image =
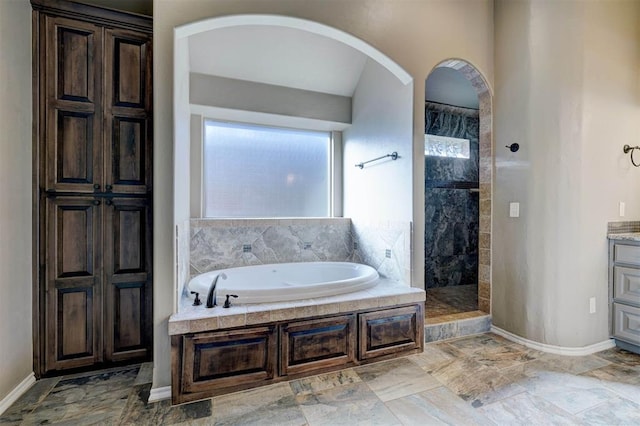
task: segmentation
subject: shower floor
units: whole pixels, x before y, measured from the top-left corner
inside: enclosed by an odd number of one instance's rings
[[[426,293],[425,312],[425,317],[428,323],[442,322],[472,317],[485,314],[478,310],[478,287],[475,283],[471,285],[465,285],[435,288],[427,289]]]

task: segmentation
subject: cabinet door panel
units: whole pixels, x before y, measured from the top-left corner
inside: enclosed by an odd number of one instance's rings
[[[150,355],[151,318],[152,310],[151,278],[150,273],[151,263],[151,225],[150,200],[139,198],[114,198],[105,208],[105,250],[104,255],[106,312],[105,331],[107,360],[119,361],[126,359],[148,359]]]
[[[45,235],[47,251],[48,265],[45,281],[46,307],[46,325],[45,338],[46,356],[45,367],[47,371],[86,366],[101,360],[101,349],[99,328],[101,313],[102,274],[100,253],[101,243],[101,215],[100,206],[94,204],[95,200],[87,197],[60,197],[53,199],[47,199],[45,203],[47,230]]]
[[[615,301],[640,305],[640,270],[635,268],[631,268],[616,266],[613,267],[614,283],[613,294]]]
[[[360,337],[359,353],[360,359],[368,359],[422,348],[424,337],[424,319],[421,304],[412,306],[389,309],[361,314],[359,315]]]
[[[47,46],[45,54],[46,78],[44,100],[46,107],[46,128],[44,144],[46,153],[45,172],[46,179],[45,186],[47,190],[80,192],[94,192],[94,185],[102,185],[102,148],[101,77],[102,31],[99,27],[86,23],[60,18],[46,17],[47,30],[43,44]]]
[[[274,378],[277,351],[275,326],[268,326],[239,330],[196,334],[183,336],[183,371],[181,381],[181,393],[200,392],[210,392],[214,393],[221,388],[240,386],[251,384],[261,384]]]
[[[116,189],[120,186],[124,185],[129,186],[133,185],[144,187],[146,177],[145,172],[148,160],[150,160],[145,153],[145,146],[147,138],[147,120],[138,118],[118,117],[113,117],[112,149],[111,178],[112,185],[116,185]]]
[[[614,328],[613,336],[624,341],[638,345],[640,342],[640,308],[639,308],[616,303],[613,304]]]
[[[355,362],[356,350],[356,320],[355,315],[344,315],[336,317],[294,322],[283,325],[281,329],[280,341],[281,349],[281,358],[280,373],[283,375],[303,373],[330,367],[345,367]]]
[[[144,193],[150,190],[151,184],[151,64],[151,39],[147,36],[124,30],[108,29],[106,33],[106,50],[105,63],[107,76],[105,110],[106,126],[105,131],[106,149],[110,152],[106,153],[106,184],[111,185],[113,192]]]
[[[629,245],[623,244],[614,244],[614,262],[619,263],[624,263],[632,265],[640,266],[640,246]]]

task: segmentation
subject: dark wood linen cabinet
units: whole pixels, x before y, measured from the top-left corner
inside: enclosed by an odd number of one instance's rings
[[[33,12],[34,180],[34,258],[34,368],[38,377],[70,369],[98,367],[120,362],[136,362],[150,360],[152,347],[152,79],[152,19],[148,17],[62,0],[31,0]]]

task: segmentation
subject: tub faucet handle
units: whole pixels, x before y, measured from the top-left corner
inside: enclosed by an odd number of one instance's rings
[[[228,294],[226,296],[226,299],[224,303],[223,308],[229,308],[231,307],[231,303],[229,297],[238,298],[238,295]]]
[[[202,304],[201,300],[199,298],[199,293],[194,291],[191,291],[191,294],[195,294],[195,299],[193,303],[193,306],[198,306]]]

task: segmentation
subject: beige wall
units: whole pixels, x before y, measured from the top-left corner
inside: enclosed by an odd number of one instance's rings
[[[154,288],[155,356],[154,388],[170,385],[167,321],[173,307],[173,237],[174,233],[172,184],[173,120],[172,104],[173,68],[173,27],[210,17],[247,13],[279,14],[312,20],[343,30],[369,43],[403,67],[414,79],[414,153],[413,200],[414,233],[421,236],[424,231],[424,194],[422,190],[424,169],[422,139],[424,123],[423,113],[424,80],[435,65],[445,59],[453,57],[464,58],[476,66],[487,78],[488,82],[493,82],[493,2],[488,0],[436,0],[428,1],[362,0],[339,1],[319,0],[154,0],[154,101],[155,113],[154,244]],[[423,238],[415,238],[413,263],[422,265]],[[417,266],[412,280],[420,286],[423,280],[423,269]]]
[[[632,167],[622,148],[624,144],[638,145],[640,141],[640,1],[575,2],[509,1],[498,0],[495,4],[495,67],[495,173],[493,279],[493,324],[532,341],[567,347],[582,347],[607,340],[607,252],[606,225],[609,220],[640,220],[640,169]],[[508,218],[509,201],[520,201],[521,218]],[[519,142],[522,150],[512,154],[503,146]],[[626,201],[626,218],[618,217],[618,204]],[[596,313],[589,314],[589,297],[596,297]]]
[[[413,83],[404,84],[385,68],[372,60],[368,60],[365,66],[353,96],[353,124],[343,132],[343,196],[344,216],[351,219],[356,223],[373,223],[390,220],[408,222],[412,221],[412,161]],[[355,167],[355,164],[373,159],[396,151],[400,157],[393,162],[387,160],[369,164],[362,169]]]
[[[31,9],[28,0],[1,0],[0,6],[0,215],[0,343],[0,401],[32,372],[32,322],[31,313],[32,285],[31,264],[32,260],[31,199],[31,164],[32,144],[31,121]]]

